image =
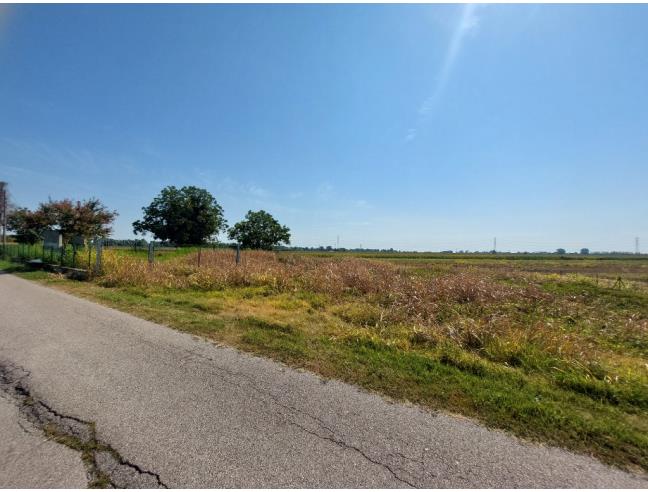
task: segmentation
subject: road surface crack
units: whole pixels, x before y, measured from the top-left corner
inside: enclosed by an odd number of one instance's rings
[[[364,451],[357,447],[347,443],[334,437],[326,436],[321,435],[293,421],[289,421],[291,425],[293,425],[305,432],[321,439],[329,441],[339,446],[344,449],[350,449],[362,455],[365,459],[374,464],[382,467],[388,471],[395,479],[413,488],[418,488],[417,485],[399,476],[389,465],[374,459],[366,454]]]
[[[80,452],[88,478],[88,486],[94,488],[168,488],[162,481],[157,473],[148,471],[124,459],[114,448],[98,439],[94,422],[86,421],[73,416],[60,413],[44,401],[36,398],[31,392],[27,383],[30,372],[19,366],[8,361],[0,361],[0,392],[10,398],[17,404],[21,416],[46,435],[50,439]]]
[[[239,386],[237,383],[228,381],[223,377],[223,373],[232,378],[237,378],[244,379],[249,383],[249,387],[259,394],[268,397],[276,405],[291,413],[304,416],[312,420],[322,429],[331,434],[330,436],[323,435],[312,430],[296,422],[286,415],[282,415],[288,423],[311,435],[315,436],[323,440],[329,441],[344,449],[355,451],[368,461],[383,468],[398,481],[413,488],[419,488],[417,485],[399,475],[392,466],[388,464],[373,458],[357,446],[350,444],[343,440],[336,437],[337,433],[326,424],[322,419],[303,410],[281,402],[277,396],[271,392],[259,387],[256,383],[255,379],[245,374],[229,370],[219,366],[212,368],[221,373],[221,379],[232,384]],[[189,352],[195,356],[216,363],[217,361],[207,356],[194,352]],[[407,457],[401,453],[397,453],[404,459],[414,462],[421,463],[420,461]]]

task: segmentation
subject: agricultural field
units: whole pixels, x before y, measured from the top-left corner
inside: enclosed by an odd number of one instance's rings
[[[25,276],[168,326],[319,373],[326,378],[337,378],[394,398],[464,415],[522,437],[567,447],[634,471],[648,471],[648,257],[611,257],[504,255],[344,254],[243,251],[241,264],[236,266],[232,250],[189,249],[158,254],[156,263],[148,265],[145,252],[107,250],[104,255],[104,274],[85,282],[71,281],[57,275],[32,272]]]

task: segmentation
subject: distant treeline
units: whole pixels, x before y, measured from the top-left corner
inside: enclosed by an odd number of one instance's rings
[[[171,248],[191,246],[192,245],[177,245],[169,241],[161,241],[157,240],[148,242],[144,239],[116,239],[108,238],[103,240],[103,245],[107,247],[126,247],[136,249],[143,249],[148,248],[149,243],[152,242],[156,248]],[[213,242],[200,245],[205,248],[219,248],[236,247],[236,243],[222,243]]]
[[[342,252],[376,254],[429,254],[450,255],[454,254],[461,255],[523,255],[564,257],[583,256],[636,256],[635,253],[624,251],[594,251],[584,254],[578,252],[538,251],[529,252],[489,251],[452,250],[434,251],[424,251],[402,250],[391,248],[382,249],[376,248],[336,248],[332,246],[304,247],[298,246],[286,246],[280,245],[273,248],[277,251],[312,252]],[[109,239],[104,239],[104,245],[110,247],[127,247],[135,249],[147,249],[149,242],[144,239]],[[200,245],[205,248],[236,248],[236,242],[212,242]],[[152,241],[157,248],[173,248],[181,246],[168,241]]]
[[[536,251],[530,252],[526,251],[522,252],[498,251],[489,250],[484,251],[454,250],[430,251],[400,250],[392,248],[386,249],[364,248],[337,248],[330,246],[307,247],[291,246],[277,246],[274,250],[289,251],[337,252],[372,253],[392,253],[415,254],[444,254],[505,255],[538,255],[569,256],[577,255],[580,256],[592,255],[603,256],[616,256],[635,255],[634,253],[621,251],[604,251],[600,252],[594,251],[585,253],[576,251],[572,252],[560,251]]]
[[[103,245],[109,247],[127,247],[135,249],[143,249],[148,248],[149,242],[144,239],[117,239],[107,238],[103,240]],[[152,241],[156,246],[163,247],[174,247],[176,246],[167,241]]]
[[[274,247],[275,250],[286,251],[327,251],[350,252],[373,253],[413,253],[413,251],[407,251],[395,250],[394,248],[384,249],[360,248],[335,248],[331,246],[306,247],[294,246],[285,246],[282,245]]]

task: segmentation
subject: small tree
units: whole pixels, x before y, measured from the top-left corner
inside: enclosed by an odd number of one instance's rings
[[[41,203],[36,213],[42,215],[44,224],[49,227],[56,227],[61,233],[64,246],[68,244],[74,236],[80,236],[86,239],[97,237],[106,238],[112,231],[111,225],[117,215],[117,211],[109,211],[96,197],[87,200],[74,202],[69,199]]]
[[[106,237],[112,232],[111,225],[117,215],[115,211],[108,210],[98,199],[93,198],[87,200],[74,202],[69,199],[41,203],[35,211],[31,211],[26,208],[19,208],[13,211],[8,218],[8,229],[14,231],[19,242],[34,244],[42,239],[44,230],[50,228],[56,228],[61,232],[64,246],[68,244],[74,236],[80,236],[86,239],[97,237]]]
[[[580,254],[583,255],[588,255],[590,252],[588,248],[583,248],[580,250]]]
[[[556,251],[556,253],[562,255],[566,254],[566,250],[563,248],[558,248]]]
[[[33,212],[26,208],[22,207],[14,210],[8,214],[7,221],[7,228],[15,233],[16,240],[20,243],[26,243],[32,245],[43,239],[43,230],[49,226],[46,221],[44,215],[39,211]]]
[[[154,199],[149,206],[142,208],[144,215],[143,219],[133,222],[133,230],[135,234],[150,232],[159,240],[172,242],[176,244],[201,244],[220,232],[225,230],[227,224],[223,216],[223,210],[216,200],[207,190],[188,185],[179,189],[173,186],[165,187]]]
[[[270,214],[262,210],[255,212],[250,210],[246,215],[244,221],[239,222],[229,229],[228,235],[230,239],[235,240],[241,244],[243,248],[269,250],[282,243],[290,244],[290,231],[288,227],[282,225]]]

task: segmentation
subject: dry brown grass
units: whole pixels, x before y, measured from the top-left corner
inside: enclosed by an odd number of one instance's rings
[[[235,265],[231,251],[209,251],[201,253],[199,267],[197,253],[165,262],[150,264],[139,259],[107,254],[105,261],[105,273],[98,283],[107,286],[177,289],[216,290],[235,287],[266,287],[277,293],[305,291],[323,294],[335,302],[363,300],[363,304],[355,304],[342,318],[366,328],[405,323],[411,332],[410,341],[413,345],[431,345],[448,338],[463,348],[478,350],[500,338],[507,338],[509,348],[542,339],[543,346],[553,345],[553,351],[566,351],[567,337],[552,337],[546,325],[540,322],[523,328],[511,321],[507,313],[488,313],[488,307],[496,305],[530,305],[544,300],[548,297],[533,285],[506,285],[487,275],[460,271],[427,278],[412,276],[403,268],[384,262],[349,257],[323,258],[296,256],[281,256],[271,252],[250,251],[244,253],[241,264]]]
[[[235,264],[233,252],[219,250],[190,254],[150,265],[144,260],[107,251],[104,262],[105,274],[96,280],[106,287],[132,287],[206,292],[235,288],[263,288],[272,293],[314,293],[325,297],[338,317],[370,336],[386,337],[387,332],[398,333],[398,344],[408,348],[431,348],[447,342],[496,362],[514,366],[535,357],[533,351],[554,357],[566,364],[598,365],[603,348],[597,335],[588,339],[576,330],[566,330],[564,321],[576,316],[584,327],[588,322],[586,308],[570,296],[555,297],[541,289],[535,275],[517,272],[507,268],[503,271],[460,268],[428,275],[414,275],[405,267],[382,261],[349,257],[316,257],[304,255],[283,255],[271,252],[244,251],[240,265]],[[622,326],[615,319],[606,323],[627,335],[644,338],[644,333],[637,335],[636,330],[645,330],[645,317],[635,315]],[[592,322],[600,323],[601,310],[590,312]]]
[[[438,303],[461,303],[484,304],[506,301],[535,300],[543,297],[542,293],[530,284],[525,287],[504,285],[487,276],[461,272],[443,275],[430,279],[411,276],[404,269],[385,262],[347,257],[333,259],[297,256],[280,256],[272,252],[250,251],[244,253],[241,263],[237,266],[230,251],[207,251],[201,253],[199,261],[197,253],[164,262],[148,263],[136,258],[119,256],[107,251],[104,262],[104,274],[98,281],[105,286],[158,287],[173,289],[215,290],[230,287],[264,286],[280,292],[293,291],[301,289],[337,297],[348,295],[368,295],[412,318],[427,320],[433,317]]]

